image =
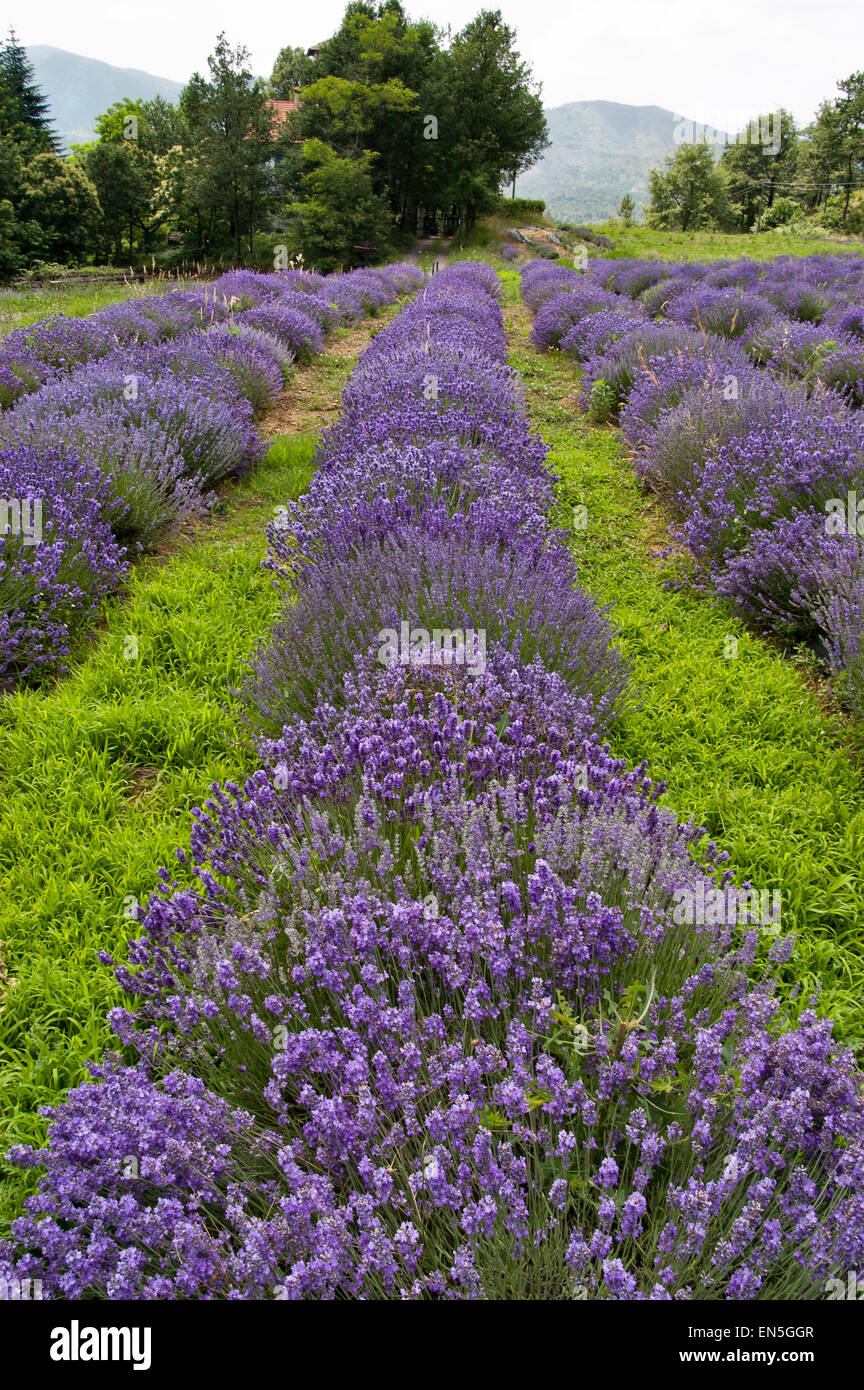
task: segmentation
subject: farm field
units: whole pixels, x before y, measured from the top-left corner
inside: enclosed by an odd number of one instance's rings
[[[679,261],[708,263],[723,259],[746,259],[764,262],[788,255],[800,257],[829,253],[833,255],[860,255],[860,244],[856,239],[839,237],[835,239],[797,234],[780,229],[768,232],[733,233],[707,230],[677,231],[636,226],[624,227],[619,222],[599,223],[593,230],[614,240],[613,255],[617,258],[653,258]]]
[[[243,766],[231,687],[240,682],[243,663],[276,615],[275,596],[260,563],[265,553],[264,529],[275,508],[307,486],[317,432],[338,409],[339,391],[360,346],[393,312],[386,305],[365,321],[333,329],[321,355],[292,367],[290,388],[258,421],[268,451],[251,476],[221,483],[214,507],[164,531],[155,548],[128,571],[124,595],[106,598],[96,630],[77,637],[68,676],[46,685],[7,687],[0,697],[0,878],[4,894],[0,926],[6,986],[0,1020],[3,1149],[45,1133],[37,1111],[86,1076],[86,1063],[97,1060],[111,1038],[105,1014],[121,995],[95,953],[121,945],[130,936],[130,902],[153,891],[153,864],[170,863],[185,834],[190,808],[202,800],[214,779],[228,779]],[[4,1227],[20,1204],[21,1172],[4,1169],[0,1215]],[[130,637],[139,655],[130,661]]]
[[[781,887],[785,925],[796,932],[798,949],[788,985],[803,998],[816,987],[843,1035],[859,1052],[864,1041],[864,966],[861,936],[864,836],[864,743],[860,724],[839,709],[806,653],[791,657],[747,626],[725,605],[685,586],[668,584],[670,524],[657,497],[641,489],[620,433],[611,425],[593,426],[580,409],[572,359],[563,353],[538,351],[529,338],[534,318],[521,302],[516,271],[505,272],[508,314],[514,333],[510,361],[523,377],[533,418],[550,446],[550,461],[560,479],[554,519],[568,530],[581,579],[600,603],[609,605],[622,650],[633,664],[634,687],[642,693],[641,705],[628,710],[610,732],[613,749],[631,762],[642,760],[669,786],[661,801],[681,813],[686,809],[730,855],[737,875]],[[574,530],[574,509],[585,507],[587,526]]]
[[[4,466],[28,479],[68,441],[94,438],[89,412],[107,400],[135,439],[152,417],[183,440],[170,487],[156,487],[144,452],[87,481],[105,569],[96,594],[55,582],[47,611],[22,542],[0,717],[6,990],[0,1015],[7,1159],[4,1209],[8,1277],[40,1279],[47,1297],[822,1300],[862,1253],[862,879],[864,831],[858,649],[851,638],[857,537],[816,525],[825,500],[857,483],[860,266],[817,255],[798,267],[591,258],[585,275],[542,260],[506,270],[491,244],[477,258],[455,244],[435,277],[402,267],[330,277],[239,272],[156,303],[152,344],[122,339],[141,304],[5,340]],[[730,511],[699,493],[718,438],[744,499],[718,545],[710,525]],[[806,533],[823,590],[783,581]],[[71,531],[55,549],[77,581],[84,538]],[[818,477],[808,448],[814,421],[827,437]],[[764,523],[776,519],[795,534],[779,555]],[[767,488],[755,465],[771,444],[779,461]],[[47,422],[41,453],[22,421]],[[47,660],[46,618],[64,635]],[[759,451],[736,445],[759,428]]]
[[[50,281],[25,288],[11,287],[0,289],[0,337],[13,330],[56,315],[76,317],[88,315],[111,304],[131,298],[164,292],[165,284],[157,280],[138,284],[126,283],[115,272],[104,276],[92,275]]]

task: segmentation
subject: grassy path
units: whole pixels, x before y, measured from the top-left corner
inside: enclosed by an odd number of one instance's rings
[[[224,488],[217,514],[167,541],[160,551],[132,569],[126,596],[107,605],[105,625],[67,676],[48,691],[18,691],[0,699],[0,1154],[13,1142],[31,1142],[44,1132],[37,1110],[83,1079],[87,1061],[98,1059],[111,1039],[103,1018],[120,996],[112,975],[95,957],[99,949],[120,953],[135,925],[124,915],[133,900],[147,901],[160,865],[176,865],[175,848],[189,843],[189,809],[206,799],[211,782],[242,778],[249,760],[240,743],[230,689],[242,679],[243,663],[271,627],[277,598],[261,563],[265,550],[264,528],[275,507],[307,487],[318,430],[338,409],[340,393],[363,344],[401,306],[395,305],[356,328],[337,331],[320,356],[294,373],[283,399],[260,426],[274,441],[266,460],[249,478]],[[0,1203],[0,1225],[19,1209],[22,1177],[6,1168]]]
[[[650,775],[669,784],[663,800],[685,820],[692,815],[727,853],[738,878],[761,888],[781,888],[783,929],[798,933],[798,952],[785,973],[790,987],[800,980],[804,1001],[821,980],[824,1008],[836,1018],[839,1032],[856,1047],[864,1046],[864,761],[861,732],[831,710],[812,675],[778,654],[722,607],[692,592],[666,589],[660,552],[669,541],[662,515],[640,491],[616,431],[589,427],[577,408],[578,381],[569,358],[535,352],[529,341],[531,316],[521,303],[516,272],[504,272],[506,313],[511,343],[511,364],[522,373],[533,421],[551,447],[549,462],[560,477],[558,524],[568,527],[583,584],[610,611],[643,701],[616,725],[611,740],[615,752],[633,762],[646,761]],[[587,528],[573,530],[574,506],[587,508]]]

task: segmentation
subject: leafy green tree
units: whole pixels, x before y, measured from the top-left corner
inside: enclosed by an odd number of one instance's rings
[[[848,215],[851,193],[856,186],[860,186],[864,169],[864,72],[856,72],[837,83],[842,96],[836,101],[836,130],[838,138],[844,198],[842,216],[844,221]]]
[[[369,140],[376,120],[416,109],[418,95],[405,87],[399,79],[392,79],[380,84],[370,84],[327,75],[303,90],[303,124],[305,128],[319,130],[321,138],[341,152],[357,156],[370,148]]]
[[[169,150],[178,146],[188,149],[191,145],[191,136],[180,108],[165,100],[160,95],[155,98],[141,103],[141,124],[139,128],[139,147],[147,153],[157,156],[164,156]]]
[[[799,187],[798,195],[803,206],[810,212],[816,212],[827,203],[831,196],[836,172],[840,166],[842,157],[842,147],[836,110],[834,102],[823,102],[820,106],[816,120],[803,134],[799,142],[797,169]]]
[[[128,235],[129,258],[133,255],[136,229],[143,233],[147,230],[150,206],[156,185],[155,162],[139,151],[132,140],[103,139],[90,146],[84,156],[84,168],[96,191],[102,211],[103,234],[113,253],[115,264],[123,260],[123,236]]]
[[[731,216],[740,230],[747,231],[759,225],[764,214],[772,207],[776,197],[783,196],[787,189],[794,191],[798,159],[798,131],[793,115],[783,108],[772,116],[759,115],[740,134],[736,143],[724,148],[719,167],[725,178]],[[770,144],[763,144],[757,133],[770,139]]]
[[[423,114],[432,110],[427,93],[439,54],[435,28],[429,21],[411,22],[398,0],[375,5],[356,0],[346,8],[340,29],[309,62],[301,94],[302,108],[291,123],[291,135],[296,139],[323,138],[340,155],[374,151],[378,156],[370,170],[375,191],[387,197],[395,217],[404,225],[410,209],[416,204],[430,152],[428,142],[423,139]]]
[[[625,226],[631,226],[633,215],[635,208],[635,204],[631,195],[625,194],[620,203],[619,208],[619,214]]]
[[[864,183],[864,73],[858,72],[837,83],[841,95],[821,104],[815,121],[806,133],[801,152],[800,171],[802,200],[813,210],[822,210],[820,215],[827,224],[844,228],[849,217],[852,194]]]
[[[451,197],[459,209],[466,229],[470,227],[479,213],[494,206],[500,187],[535,162],[550,143],[540,97],[529,68],[515,49],[515,31],[503,22],[500,11],[483,10],[455,37],[440,66],[436,107],[429,108],[438,115],[438,140],[446,143],[448,158],[444,169],[449,179]]]
[[[31,229],[25,249],[31,256],[61,263],[75,262],[87,256],[99,235],[102,213],[95,187],[83,169],[49,152],[37,154],[24,169],[18,217],[22,223],[28,223]]]
[[[273,119],[264,84],[253,76],[248,66],[249,54],[244,47],[232,49],[223,33],[208,61],[210,72],[209,81],[196,73],[181,93],[180,105],[194,151],[195,168],[186,185],[196,207],[199,225],[217,236],[224,225],[240,260],[243,256],[244,237],[252,251],[255,231],[268,212],[272,182],[268,163],[274,150]]]
[[[288,46],[281,50],[276,60],[268,85],[268,93],[272,99],[293,100],[297,89],[305,85],[311,80],[311,74],[315,61],[308,57],[305,48]]]
[[[9,280],[22,268],[23,260],[21,253],[17,220],[14,207],[9,199],[3,198],[0,202],[0,282]]]
[[[649,226],[666,229],[675,228],[685,231],[709,227],[724,227],[728,220],[728,203],[723,175],[715,165],[710,147],[702,142],[680,144],[674,154],[667,157],[664,168],[652,170],[649,175],[650,200],[647,219]]]
[[[392,225],[392,219],[385,199],[374,191],[370,170],[376,155],[367,151],[356,158],[339,156],[322,140],[310,140],[305,143],[303,153],[307,166],[302,182],[303,200],[290,204],[288,211],[292,219],[289,237],[292,253],[301,252],[306,263],[325,273],[342,266],[348,268],[365,260],[358,247],[373,244],[381,254],[387,251]]]
[[[117,144],[127,142],[136,144],[143,132],[142,128],[146,120],[143,110],[144,102],[140,99],[123,99],[113,103],[107,110],[96,118],[95,127],[97,136],[100,140]]]

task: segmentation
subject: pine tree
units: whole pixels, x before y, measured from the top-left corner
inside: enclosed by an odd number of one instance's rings
[[[20,45],[14,30],[10,28],[8,39],[0,52],[0,66],[6,98],[17,116],[17,123],[25,127],[33,145],[41,151],[56,152],[58,145],[57,137],[51,128],[51,121],[47,100],[36,84],[34,71],[24,48]]]

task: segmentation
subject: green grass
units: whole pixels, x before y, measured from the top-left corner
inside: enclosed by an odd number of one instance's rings
[[[747,258],[763,261],[782,255],[803,256],[818,254],[864,254],[864,241],[860,238],[823,238],[794,235],[780,229],[770,232],[733,234],[704,231],[688,232],[655,230],[640,226],[625,227],[621,222],[612,221],[593,228],[610,237],[615,243],[614,251],[598,249],[596,254],[627,258],[656,258],[690,262],[707,262],[727,258]]]
[[[841,238],[809,237],[790,234],[782,230],[750,234],[734,234],[704,231],[688,232],[655,230],[640,226],[625,227],[619,220],[593,225],[593,230],[611,237],[615,249],[591,248],[590,255],[624,258],[654,258],[688,262],[746,258],[764,261],[783,255],[804,256],[819,254],[864,254],[864,239],[859,237]],[[495,252],[502,241],[506,240],[505,229],[510,224],[506,216],[482,217],[465,239],[461,256],[455,239],[451,259],[478,259],[487,261],[499,268],[503,262]],[[548,214],[535,220],[535,224],[554,228],[556,220]],[[530,248],[523,248],[523,260],[529,260],[533,254]],[[560,257],[561,263],[570,264],[565,251]],[[516,226],[525,220],[517,218]]]
[[[84,316],[119,300],[157,293],[164,293],[171,289],[183,288],[183,284],[175,281],[156,280],[145,284],[116,282],[110,281],[102,284],[95,281],[85,287],[79,283],[41,284],[25,288],[0,289],[0,336],[14,328],[22,327],[41,319],[61,314],[75,317]]]
[[[860,1049],[864,1038],[864,731],[840,715],[826,712],[823,695],[801,669],[749,632],[722,606],[690,590],[667,588],[659,552],[669,541],[662,516],[641,492],[616,431],[590,427],[576,409],[577,384],[572,361],[557,354],[540,355],[529,345],[527,311],[517,306],[518,276],[505,273],[505,307],[514,335],[511,363],[523,374],[533,421],[551,447],[549,462],[559,476],[557,524],[571,526],[574,505],[587,506],[588,529],[570,532],[582,583],[609,611],[643,700],[617,723],[610,738],[616,755],[647,764],[648,774],[669,784],[662,801],[683,820],[693,817],[729,856],[739,882],[748,878],[757,888],[781,888],[783,929],[797,934],[798,952],[783,976],[790,988],[800,981],[802,1001],[821,985],[821,1008],[835,1017],[840,1035]],[[727,659],[729,636],[737,639],[737,658]]]

